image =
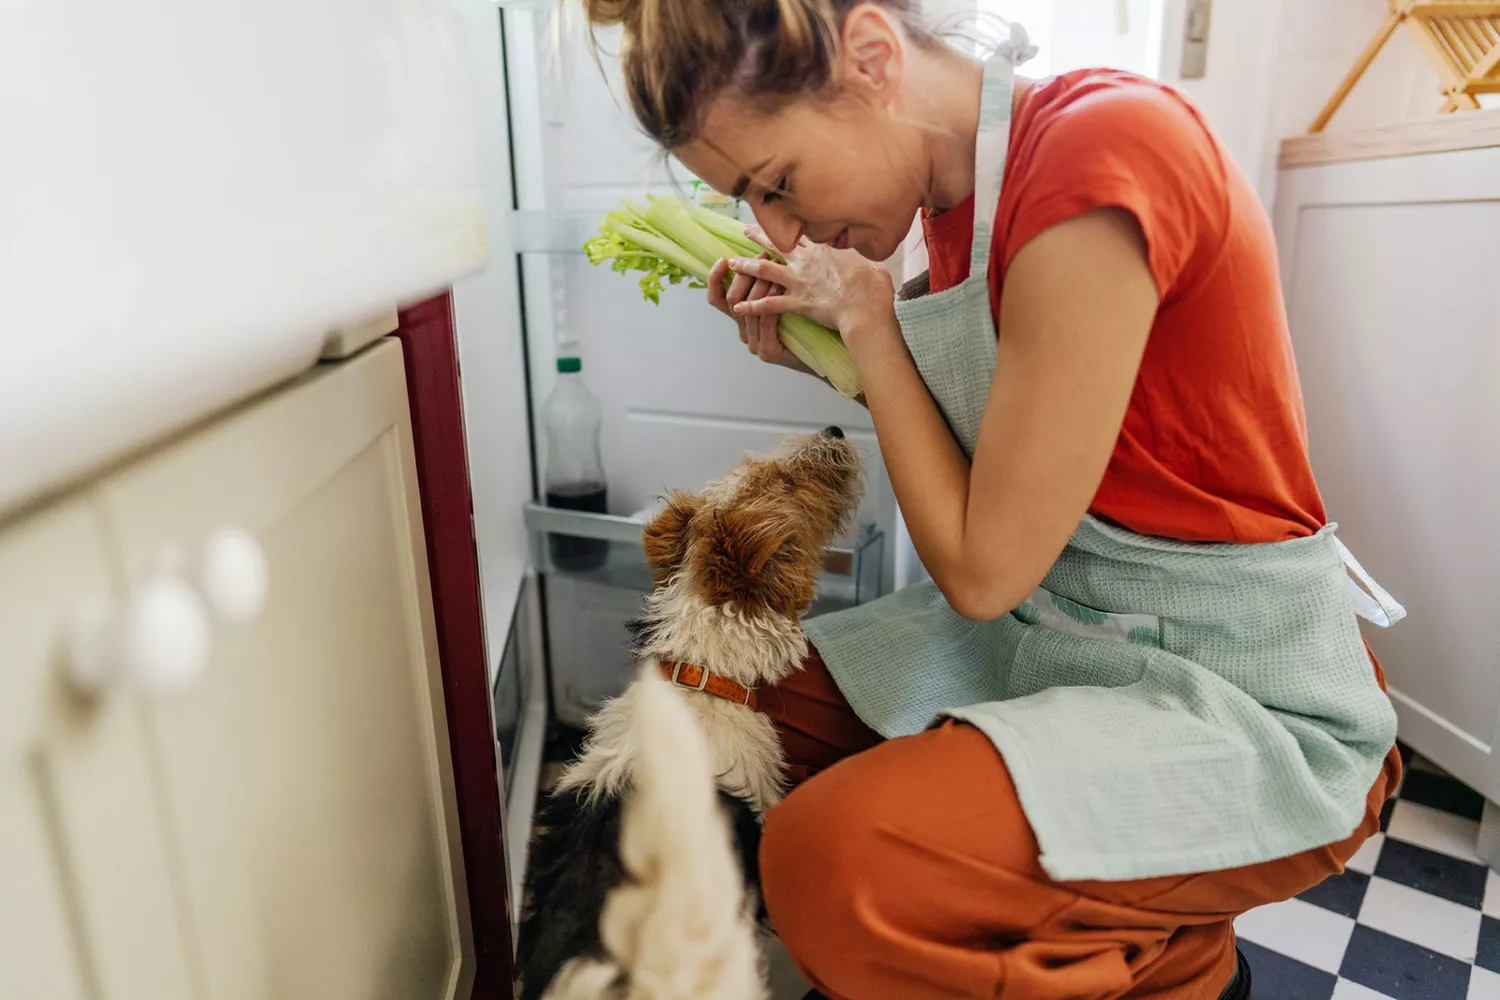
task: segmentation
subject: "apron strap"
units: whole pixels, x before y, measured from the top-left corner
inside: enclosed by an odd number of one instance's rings
[[[1335,540],[1346,568],[1351,575],[1347,582],[1357,615],[1379,627],[1388,628],[1406,616],[1406,609],[1367,572],[1341,540],[1335,536]]]
[[[987,276],[994,231],[994,226],[1008,151],[1014,86],[1015,68],[1030,59],[1037,51],[1021,24],[1009,23],[1009,37],[1002,41],[984,63],[978,131],[976,137],[976,160],[973,241],[971,247],[970,277],[982,280]]]

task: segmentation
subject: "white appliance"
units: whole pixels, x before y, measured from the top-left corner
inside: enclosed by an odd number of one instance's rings
[[[826,609],[872,598],[920,571],[909,543],[902,543],[897,510],[867,411],[806,376],[767,366],[746,355],[729,321],[709,308],[701,292],[673,287],[656,308],[643,301],[636,281],[588,263],[580,248],[621,196],[685,191],[690,175],[661,159],[616,99],[579,30],[568,30],[559,48],[550,3],[501,3],[499,17],[481,1],[456,0],[467,21],[480,88],[481,144],[486,156],[493,258],[485,272],[456,285],[454,293],[478,550],[502,761],[509,798],[507,819],[512,879],[522,879],[543,736],[550,716],[578,727],[597,702],[624,687],[632,667],[625,628],[650,584],[639,542],[643,511],[669,488],[692,488],[721,475],[746,451],[771,447],[785,434],[838,424],[867,454],[869,484],[855,533],[828,552],[820,606]],[[551,511],[532,504],[544,459],[538,413],[552,387],[558,354],[580,354],[584,378],[605,409],[603,446],[611,515]],[[585,573],[559,572],[547,560],[548,531],[607,539],[611,550],[605,567]]]

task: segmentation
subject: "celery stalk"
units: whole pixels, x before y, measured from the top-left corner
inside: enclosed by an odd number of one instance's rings
[[[648,196],[645,207],[627,200],[602,220],[599,234],[583,247],[594,264],[609,262],[614,271],[644,271],[639,283],[646,300],[659,304],[663,282],[677,284],[687,279],[694,287],[705,287],[710,270],[719,259],[738,256],[751,257],[766,251],[746,235],[743,223],[677,199]],[[799,315],[783,314],[778,319],[778,332],[786,349],[845,396],[855,398],[861,391],[857,372],[837,332]]]
[[[734,247],[739,256],[755,257],[767,249],[748,237],[745,225],[737,220],[695,205],[686,205],[687,209],[698,223]]]

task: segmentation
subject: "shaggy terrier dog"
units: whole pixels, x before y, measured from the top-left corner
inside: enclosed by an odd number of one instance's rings
[[[751,457],[697,495],[675,491],[645,530],[644,545],[656,587],[632,631],[641,669],[629,688],[591,718],[587,742],[539,811],[519,953],[523,999],[760,1000],[766,991],[755,921],[759,912],[756,855],[762,816],[782,796],[782,754],[772,723],[755,709],[757,691],[797,670],[809,648],[799,620],[813,602],[824,548],[847,529],[863,490],[860,457],[836,427],[791,439],[775,454]]]

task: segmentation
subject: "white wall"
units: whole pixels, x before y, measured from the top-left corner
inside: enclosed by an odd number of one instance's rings
[[[1184,81],[1180,76],[1185,0],[1164,0],[1160,78],[1189,94],[1202,108],[1232,156],[1251,179],[1267,205],[1271,204],[1275,180],[1274,170],[1275,146],[1271,116],[1283,9],[1294,5],[1334,2],[1330,0],[1214,0],[1205,78]]]
[[[1388,6],[1381,0],[1320,0],[1316,3],[1298,2],[1288,3],[1281,27],[1274,124],[1282,135],[1299,134],[1309,125],[1383,20]],[[1440,102],[1439,81],[1406,27],[1402,27],[1385,45],[1376,60],[1345,101],[1328,127],[1331,132],[1435,115]]]
[[[1152,75],[1182,89],[1197,101],[1269,207],[1274,197],[1277,155],[1281,139],[1304,132],[1384,18],[1388,0],[1214,0],[1206,77],[1184,81],[1179,74],[1186,0],[1125,0],[1127,32],[1118,31],[1121,0],[929,0],[923,5],[929,16],[950,19],[974,12],[1016,19],[1026,26],[1043,51],[1025,72],[1043,76],[1082,67],[1107,65]],[[1404,26],[1392,37],[1329,126],[1332,131],[1432,116],[1440,102],[1437,78]]]
[[[1155,77],[1159,69],[1161,0],[1096,0],[1051,0],[1050,52],[1045,47],[1038,57],[1051,74],[1075,69],[1106,66]]]
[[[1278,147],[1282,138],[1302,134],[1377,29],[1387,10],[1386,0],[1214,0],[1206,78],[1183,81],[1179,76],[1184,0],[1165,0],[1161,78],[1187,92],[1202,106],[1232,154],[1255,183],[1268,206],[1274,198]],[[1439,105],[1438,80],[1404,26],[1392,37],[1330,124],[1329,132],[1431,116]]]
[[[1155,76],[1160,58],[1160,11],[1163,0],[977,0],[981,38],[993,34],[993,25],[985,19],[1002,18],[1020,23],[1039,50],[1037,57],[1021,71],[1026,75],[1040,78],[1081,68],[1107,66]],[[930,2],[927,9],[937,9]]]

